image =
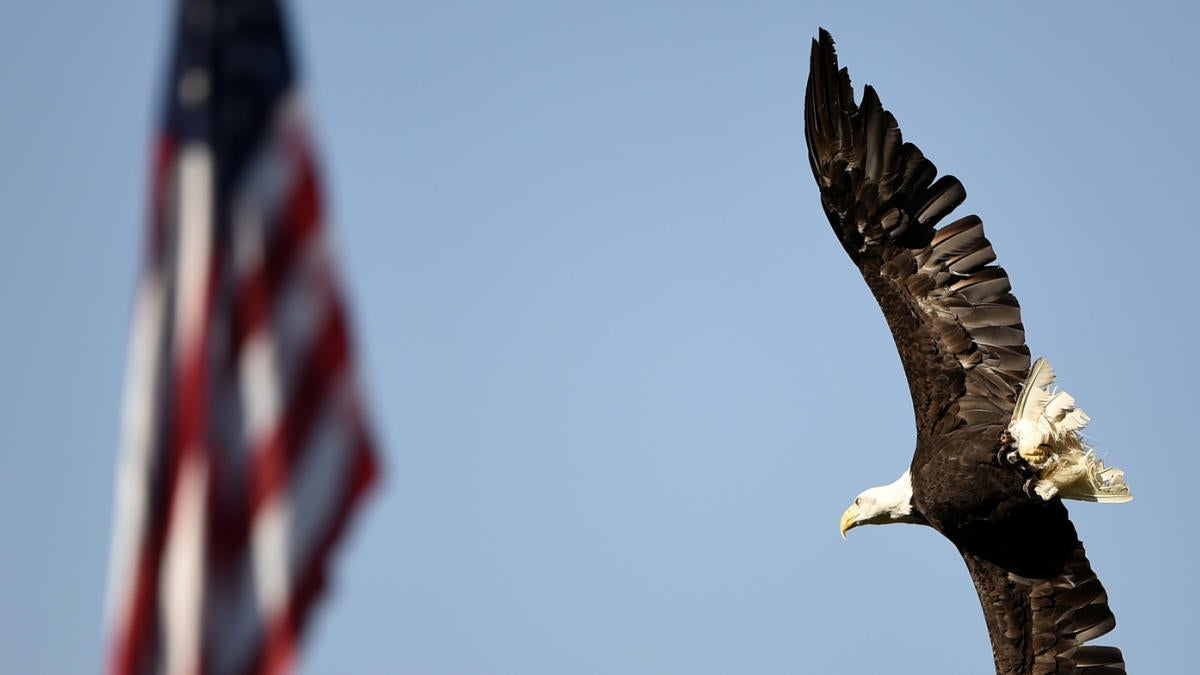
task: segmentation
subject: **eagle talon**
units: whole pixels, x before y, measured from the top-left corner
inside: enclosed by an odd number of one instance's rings
[[[1024,462],[1016,446],[1011,444],[1007,444],[1000,447],[997,452],[996,459],[998,464],[1002,466],[1015,467],[1020,467]]]
[[[997,451],[996,458],[997,464],[1001,466],[1018,467],[1023,463],[1023,458],[1020,454],[1017,439],[1006,429],[1000,433],[1000,446]]]
[[[1039,476],[1039,472],[1019,451],[1016,445],[1008,445],[1000,448],[997,452],[996,458],[998,465],[1015,470],[1027,479],[1024,489],[1027,494],[1031,495],[1031,485]]]
[[[1035,496],[1034,486],[1035,482],[1034,479],[1030,478],[1025,481],[1023,485],[1023,490],[1026,495],[1031,498]]]

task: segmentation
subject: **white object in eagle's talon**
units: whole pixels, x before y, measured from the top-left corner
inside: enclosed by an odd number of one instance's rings
[[[1055,379],[1053,368],[1040,357],[1034,364],[1017,400],[1012,418],[1007,430],[1015,441],[1019,454],[1039,473],[1034,492],[1046,500],[1059,496],[1065,499],[1102,502],[1124,502],[1132,499],[1122,470],[1112,467],[1107,467],[1083,441],[1079,433],[1087,424],[1090,418],[1076,406],[1074,398],[1065,392],[1057,392],[1050,388]]]

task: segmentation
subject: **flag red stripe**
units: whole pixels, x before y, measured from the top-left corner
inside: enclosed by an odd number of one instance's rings
[[[157,624],[152,619],[152,612],[158,563],[161,552],[161,528],[155,527],[155,536],[145,539],[139,557],[130,605],[124,626],[119,627],[114,640],[114,648],[111,652],[108,671],[114,675],[122,675],[147,671],[149,666],[146,647],[157,635]]]

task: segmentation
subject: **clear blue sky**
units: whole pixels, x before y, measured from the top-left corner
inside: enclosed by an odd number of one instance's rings
[[[352,531],[304,651],[303,672],[454,674],[986,673],[992,665],[982,616],[962,560],[934,531],[915,527],[865,528],[838,539],[836,519],[858,490],[895,479],[911,457],[913,428],[905,380],[879,310],[825,222],[804,154],[802,108],[809,42],[820,24],[832,30],[856,85],[873,82],[909,138],[969,189],[963,212],[978,212],[1021,301],[1030,344],[1093,417],[1090,438],[1128,476],[1137,499],[1126,506],[1072,505],[1073,516],[1119,620],[1106,642],[1123,648],[1133,673],[1168,673],[1192,666],[1200,586],[1196,580],[1197,261],[1199,245],[1196,10],[1172,3],[993,3],[968,10],[963,3],[635,2],[307,2],[292,5],[343,271],[354,306],[367,386],[386,453],[387,478]],[[169,3],[71,3],[54,0],[0,10],[0,305],[0,652],[12,673],[92,672],[99,665],[118,420],[132,288],[143,223],[148,144],[158,110]]]

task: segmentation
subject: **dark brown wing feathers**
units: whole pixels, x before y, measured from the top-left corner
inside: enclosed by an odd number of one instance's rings
[[[963,395],[974,392],[1008,403],[1008,410],[996,409],[993,423],[1003,423],[1030,363],[1018,306],[1004,269],[992,265],[995,257],[978,218],[970,215],[935,229],[965,198],[965,189],[954,176],[938,177],[936,167],[912,143],[905,143],[894,116],[883,108],[873,87],[865,87],[861,105],[855,104],[847,70],[838,70],[832,41],[825,32],[814,42],[811,77],[806,97],[806,127],[810,164],[821,190],[822,203],[837,236],[875,294],[891,328],[909,380],[919,432],[927,432]],[[1005,392],[975,383],[976,370],[995,371],[1007,385]],[[978,408],[972,408],[967,421],[978,421]]]
[[[1107,594],[1091,568],[1066,510],[1059,500],[1045,505],[1031,504],[1019,509],[1002,525],[987,528],[984,536],[959,536],[959,547],[977,588],[994,645],[998,639],[1003,647],[994,649],[997,673],[1008,675],[1104,675],[1126,672],[1119,648],[1083,644],[1110,631],[1117,622],[1107,603]]]
[[[820,189],[822,205],[837,237],[875,295],[891,330],[909,382],[919,438],[912,466],[914,502],[925,518],[958,546],[975,582],[988,625],[998,674],[1101,674],[1126,672],[1119,649],[1082,645],[1116,625],[1103,588],[1090,567],[1062,502],[1031,499],[1021,491],[1022,477],[994,463],[1000,432],[1007,424],[1031,361],[1018,304],[978,217],[968,215],[937,228],[965,199],[965,189],[954,176],[938,177],[936,167],[912,143],[905,143],[895,119],[881,104],[875,89],[865,86],[861,104],[855,103],[847,70],[839,69],[831,36],[823,30],[813,44],[805,116],[810,165]]]

